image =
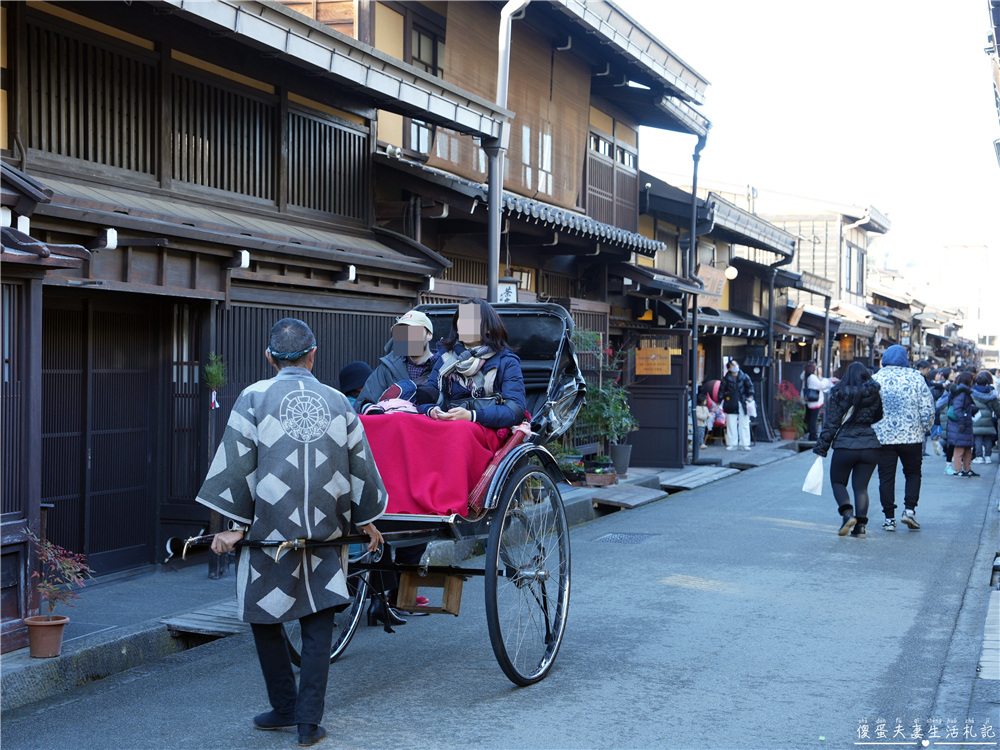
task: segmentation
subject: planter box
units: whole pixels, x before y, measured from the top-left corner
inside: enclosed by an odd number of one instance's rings
[[[617,484],[617,474],[613,473],[594,474],[589,472],[586,474],[587,486],[607,486]]]

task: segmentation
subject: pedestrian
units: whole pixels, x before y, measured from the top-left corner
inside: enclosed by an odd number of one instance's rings
[[[696,418],[697,420],[695,434],[695,438],[699,446],[700,451],[709,448],[705,443],[706,432],[711,429],[710,424],[713,418],[707,406],[707,397],[705,393],[699,393],[696,400]]]
[[[814,362],[808,362],[804,369],[804,376],[803,399],[806,403],[806,420],[808,432],[808,440],[815,442],[817,438],[817,422],[820,411],[824,404],[825,400],[824,394],[832,388],[838,380],[822,377],[822,369]]]
[[[750,418],[748,414],[748,404],[754,400],[754,386],[748,375],[740,370],[737,360],[730,360],[727,366],[727,373],[721,381],[720,396],[723,409],[726,414],[726,450],[750,450]]]
[[[979,411],[974,420],[973,425],[974,442],[972,463],[992,464],[992,452],[993,444],[997,437],[997,430],[995,425],[994,418],[1000,415],[1000,401],[991,374],[984,369],[976,377],[972,391],[972,398]]]
[[[373,522],[386,511],[387,495],[360,421],[343,394],[319,382],[311,373],[316,357],[316,339],[305,322],[287,317],[271,328],[265,357],[278,374],[247,387],[238,397],[208,475],[195,500],[230,519],[230,530],[215,535],[211,549],[217,554],[229,553],[244,538],[249,541],[336,540],[356,527],[368,535],[370,551],[383,541]],[[287,552],[276,562],[273,548],[241,546],[237,564],[237,608],[240,619],[250,623],[272,710],[254,717],[253,726],[261,731],[297,727],[299,746],[315,745],[327,734],[322,726],[335,614],[351,604],[342,561],[346,547],[329,545]],[[301,667],[297,689],[282,623],[298,619],[302,636]]]
[[[340,372],[338,377],[339,389],[347,398],[350,404],[354,406],[356,401],[367,381],[374,371],[365,361],[355,361],[345,366]]]
[[[883,418],[883,410],[880,387],[863,363],[855,362],[849,366],[845,375],[830,392],[823,428],[813,452],[825,457],[831,446],[834,451],[830,467],[831,485],[842,521],[838,534],[843,536],[849,533],[856,538],[865,538],[869,503],[868,485],[878,463],[880,444],[872,426]],[[847,487],[850,480],[855,502],[853,509]]]
[[[947,441],[947,428],[945,415],[948,405],[948,399],[953,388],[955,380],[960,372],[956,368],[946,367],[941,369],[942,377],[942,386],[940,391],[935,391],[935,398],[936,418],[941,427],[941,436],[944,442],[944,455],[946,463],[945,474],[955,474],[952,465],[954,446]]]
[[[888,348],[881,359],[881,368],[873,378],[880,384],[884,418],[873,426],[881,445],[878,463],[880,500],[885,519],[882,526],[885,531],[895,531],[895,481],[897,460],[901,463],[905,480],[904,495],[904,510],[900,520],[912,530],[919,530],[920,526],[915,517],[915,510],[919,500],[924,434],[933,427],[934,407],[930,389],[919,372],[910,368],[906,351],[902,346],[894,345]]]
[[[949,399],[949,405],[946,413],[948,438],[949,443],[954,447],[953,468],[955,476],[976,477],[981,476],[971,469],[972,449],[974,443],[973,424],[973,417],[978,410],[973,399],[973,374],[964,370],[957,377]]]

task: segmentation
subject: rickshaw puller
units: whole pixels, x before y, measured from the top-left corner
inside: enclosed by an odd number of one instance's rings
[[[265,356],[278,374],[246,388],[235,403],[219,448],[196,500],[231,519],[231,530],[216,535],[211,548],[218,554],[229,553],[245,534],[248,540],[295,540],[331,541],[350,534],[352,524],[368,535],[372,550],[383,540],[373,523],[386,510],[387,496],[360,421],[343,394],[319,382],[311,373],[316,354],[316,340],[310,328],[300,320],[285,318],[272,327]],[[254,717],[254,728],[265,730],[297,727],[299,746],[313,746],[327,735],[320,723],[324,708],[335,614],[352,603],[341,559],[345,546],[291,550],[275,561],[275,548],[241,547],[237,565],[237,606],[240,619],[250,623],[272,710]],[[282,624],[298,618],[302,634],[301,674],[297,689]]]

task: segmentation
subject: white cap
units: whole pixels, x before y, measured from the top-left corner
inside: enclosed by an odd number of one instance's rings
[[[402,316],[393,326],[399,325],[418,326],[422,326],[433,335],[433,326],[428,316],[422,312],[415,310],[411,310]]]

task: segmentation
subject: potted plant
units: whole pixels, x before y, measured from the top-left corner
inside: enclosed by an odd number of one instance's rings
[[[804,413],[805,407],[801,400],[801,394],[790,381],[781,381],[778,385],[777,399],[781,404],[781,418],[779,422],[779,432],[783,440],[793,440],[805,433],[805,426]]]
[[[586,483],[590,486],[607,486],[617,483],[617,473],[613,464],[608,457],[599,455],[590,464],[586,469]]]
[[[639,425],[630,410],[628,400],[628,391],[616,380],[606,382],[600,389],[588,388],[586,403],[580,413],[580,419],[595,426],[598,433],[608,438],[611,444],[609,451],[618,473],[627,474],[632,446],[624,444],[628,434],[637,430]]]
[[[576,454],[570,453],[560,442],[555,442],[546,446],[569,483],[575,486],[582,486],[585,481],[585,474],[584,463],[580,454]]]
[[[64,628],[69,621],[67,616],[53,614],[58,603],[73,606],[69,601],[80,597],[73,589],[84,587],[86,579],[92,579],[94,573],[87,564],[85,555],[71,552],[45,539],[41,539],[26,528],[26,534],[32,542],[40,568],[31,575],[40,598],[48,609],[48,614],[24,618],[29,632],[29,644],[30,656],[36,658],[48,658],[60,655]]]

